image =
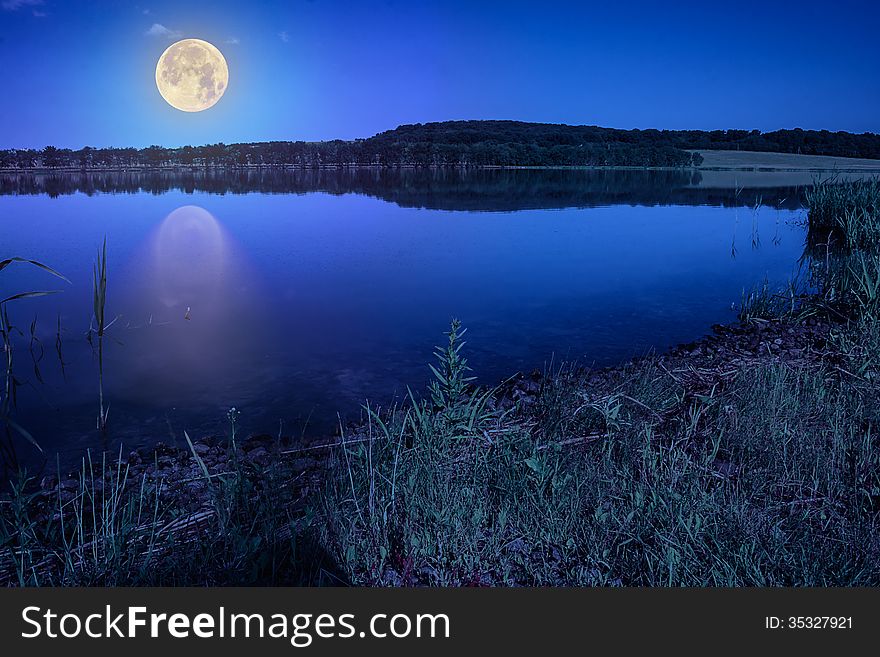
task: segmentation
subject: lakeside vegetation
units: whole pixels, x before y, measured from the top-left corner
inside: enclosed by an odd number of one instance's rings
[[[275,584],[440,585],[768,585],[879,585],[880,579],[880,252],[880,181],[816,185],[807,196],[809,231],[804,260],[810,280],[779,292],[762,285],[746,295],[739,313],[743,322],[695,343],[606,370],[592,371],[566,366],[489,388],[473,386],[463,328],[454,321],[432,367],[434,382],[427,392],[412,391],[407,404],[389,409],[366,405],[362,422],[342,428],[331,444],[293,445],[274,439],[236,440],[236,415],[229,415],[229,434],[217,442],[187,441],[186,451],[163,448],[112,455],[85,455],[79,474],[50,473],[40,483],[22,472],[0,503],[0,580],[9,585]]]
[[[739,150],[880,159],[880,135],[793,129],[762,133],[757,130],[624,130],[598,127],[501,121],[449,121],[436,123],[406,125],[363,139],[314,142],[294,141],[186,146],[179,148],[102,148],[86,147],[76,150],[48,146],[40,150],[26,149],[0,150],[0,169],[47,169],[156,168],[178,166],[281,166],[306,167],[393,166],[528,166],[541,167],[582,166],[689,167],[701,165],[702,156],[689,150]]]

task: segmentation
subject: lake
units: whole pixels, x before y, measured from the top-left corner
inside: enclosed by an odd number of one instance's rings
[[[52,456],[104,445],[97,429],[97,359],[87,336],[92,315],[92,266],[105,235],[108,247],[108,328],[105,349],[105,396],[109,404],[109,444],[131,446],[227,432],[226,410],[238,408],[240,431],[291,435],[331,433],[339,418],[357,417],[365,400],[384,406],[402,399],[408,386],[420,392],[430,378],[427,364],[454,316],[468,327],[466,353],[480,381],[491,385],[518,371],[544,370],[564,360],[602,367],[703,336],[713,324],[734,321],[742,293],[765,280],[780,286],[797,274],[805,242],[803,190],[814,174],[760,176],[751,187],[746,173],[712,172],[708,183],[699,172],[626,170],[586,171],[359,170],[52,173],[0,176],[0,256],[35,258],[64,273],[70,285],[32,268],[15,265],[0,273],[0,298],[29,289],[60,289],[59,294],[7,304],[11,322],[21,331],[14,336],[14,372],[18,381],[16,417]],[[33,449],[17,443],[22,460],[35,458]]]

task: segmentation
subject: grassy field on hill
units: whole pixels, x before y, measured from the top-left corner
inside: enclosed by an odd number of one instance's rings
[[[719,150],[698,150],[703,158],[700,168],[712,168],[775,169],[787,171],[798,170],[807,170],[824,171],[829,170],[852,171],[880,171],[880,160],[874,159],[835,157],[831,156],[747,151]]]

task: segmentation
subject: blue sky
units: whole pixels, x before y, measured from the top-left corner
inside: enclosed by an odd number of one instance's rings
[[[880,6],[875,0],[824,2],[568,2],[371,0],[205,1],[0,0],[0,59],[4,94],[0,104],[0,147],[178,145],[224,142],[365,137],[400,124],[455,119],[511,119],[634,128],[801,128],[880,132],[880,40],[876,36]],[[218,45],[230,65],[230,85],[220,103],[203,113],[187,114],[169,107],[158,94],[154,80],[155,62],[175,38],[199,37]]]

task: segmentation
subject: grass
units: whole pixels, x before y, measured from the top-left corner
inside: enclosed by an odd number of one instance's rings
[[[80,475],[42,492],[22,473],[0,504],[0,580],[16,585],[273,584],[438,585],[761,586],[880,586],[880,336],[878,236],[871,224],[855,226],[845,213],[870,211],[871,186],[859,183],[835,191],[817,187],[809,195],[812,237],[804,260],[811,280],[776,294],[765,284],[743,299],[743,328],[733,329],[731,342],[645,358],[600,373],[564,366],[539,378],[480,388],[468,366],[462,325],[454,320],[431,366],[433,382],[424,393],[410,392],[407,403],[384,411],[366,404],[361,423],[342,426],[318,476],[310,479],[286,450],[278,451],[267,466],[254,463],[236,436],[237,411],[230,411],[229,460],[222,472],[210,469],[186,435],[191,453],[176,476],[133,475],[121,454],[98,463],[84,459]],[[795,335],[788,344],[774,336]]]
[[[860,158],[852,158],[784,153],[726,150],[707,150],[697,150],[703,157],[701,168],[738,169],[758,169],[776,172],[804,170],[847,171],[859,170],[870,171],[880,171],[880,160]]]
[[[835,334],[828,362],[792,365],[769,359],[724,372],[698,371],[692,379],[652,358],[629,364],[605,382],[566,367],[545,378],[533,402],[511,403],[505,391],[465,387],[461,395],[450,394],[467,375],[454,328],[438,363],[436,383],[423,400],[413,392],[410,405],[383,413],[367,407],[364,424],[347,428],[331,454],[323,486],[302,498],[296,494],[299,471],[281,456],[264,470],[236,457],[225,474],[211,474],[193,448],[186,478],[132,477],[125,459],[84,460],[79,477],[65,480],[58,494],[36,494],[27,478],[20,479],[0,510],[0,551],[9,583],[24,585],[260,584],[347,583],[363,585],[877,585],[880,556],[880,449],[874,428],[880,415],[877,381],[880,334],[876,324],[861,323]]]
[[[853,365],[862,378],[831,377],[825,368],[798,368],[772,362],[740,369],[723,384],[698,394],[649,360],[630,366],[612,389],[597,389],[587,375],[564,371],[547,380],[533,411],[503,418],[489,409],[481,414],[476,430],[450,432],[445,417],[450,408],[424,405],[396,412],[370,428],[379,438],[364,444],[356,435],[335,462],[336,475],[326,498],[324,540],[353,583],[369,585],[615,585],[682,586],[875,585],[879,583],[880,448],[873,430],[880,407],[876,386],[867,385],[863,375],[877,363]]]
[[[104,338],[106,326],[107,274],[107,242],[105,237],[102,248],[98,253],[97,259],[93,269],[93,311],[96,325],[94,331],[97,338],[98,376],[99,406],[99,413],[97,423],[97,427],[102,433],[106,432],[109,411],[109,407],[105,409],[103,380],[104,374],[103,360],[104,352]],[[91,331],[89,336],[91,340]]]
[[[12,432],[22,437],[34,447],[42,452],[39,445],[32,435],[12,417],[15,405],[15,395],[18,382],[14,376],[12,338],[14,332],[20,332],[10,321],[6,305],[22,299],[40,297],[56,293],[57,289],[19,292],[0,300],[0,345],[3,349],[4,359],[4,379],[2,389],[0,389],[0,422],[2,422],[5,440],[0,441],[4,454],[3,464],[16,462]],[[0,261],[0,272],[14,264],[24,264],[41,270],[69,283],[68,279],[56,270],[38,261],[19,257],[11,257]],[[31,324],[32,347],[35,327]]]
[[[820,298],[838,312],[849,317],[859,316],[876,318],[880,309],[880,179],[840,184],[817,184],[806,194],[809,211],[809,230],[805,257],[809,260]]]
[[[816,182],[806,193],[808,211],[808,233],[806,247],[801,262],[808,276],[791,281],[782,289],[773,289],[767,280],[743,294],[738,317],[743,322],[798,318],[829,312],[841,321],[877,317],[880,312],[880,178],[839,184],[832,182]]]
[[[850,238],[878,230],[877,218],[880,213],[880,177],[869,180],[855,181],[844,184],[816,183],[807,191],[806,200],[809,211],[809,220],[811,229],[841,230],[847,233]],[[865,216],[868,220],[862,225],[852,219]]]
[[[743,293],[737,316],[740,322],[746,324],[758,321],[777,320],[798,315],[805,312],[802,302],[805,294],[802,290],[797,280],[790,281],[784,289],[773,289],[766,277],[761,285]]]
[[[302,531],[306,523],[296,477],[285,463],[259,469],[244,459],[234,459],[227,472],[210,474],[194,450],[187,476],[172,480],[145,473],[133,476],[128,460],[121,453],[96,459],[88,452],[74,477],[59,477],[60,485],[47,495],[24,473],[13,482],[0,509],[0,581],[6,585],[41,586],[236,585],[252,583],[325,583],[331,564],[323,564],[320,548]]]

